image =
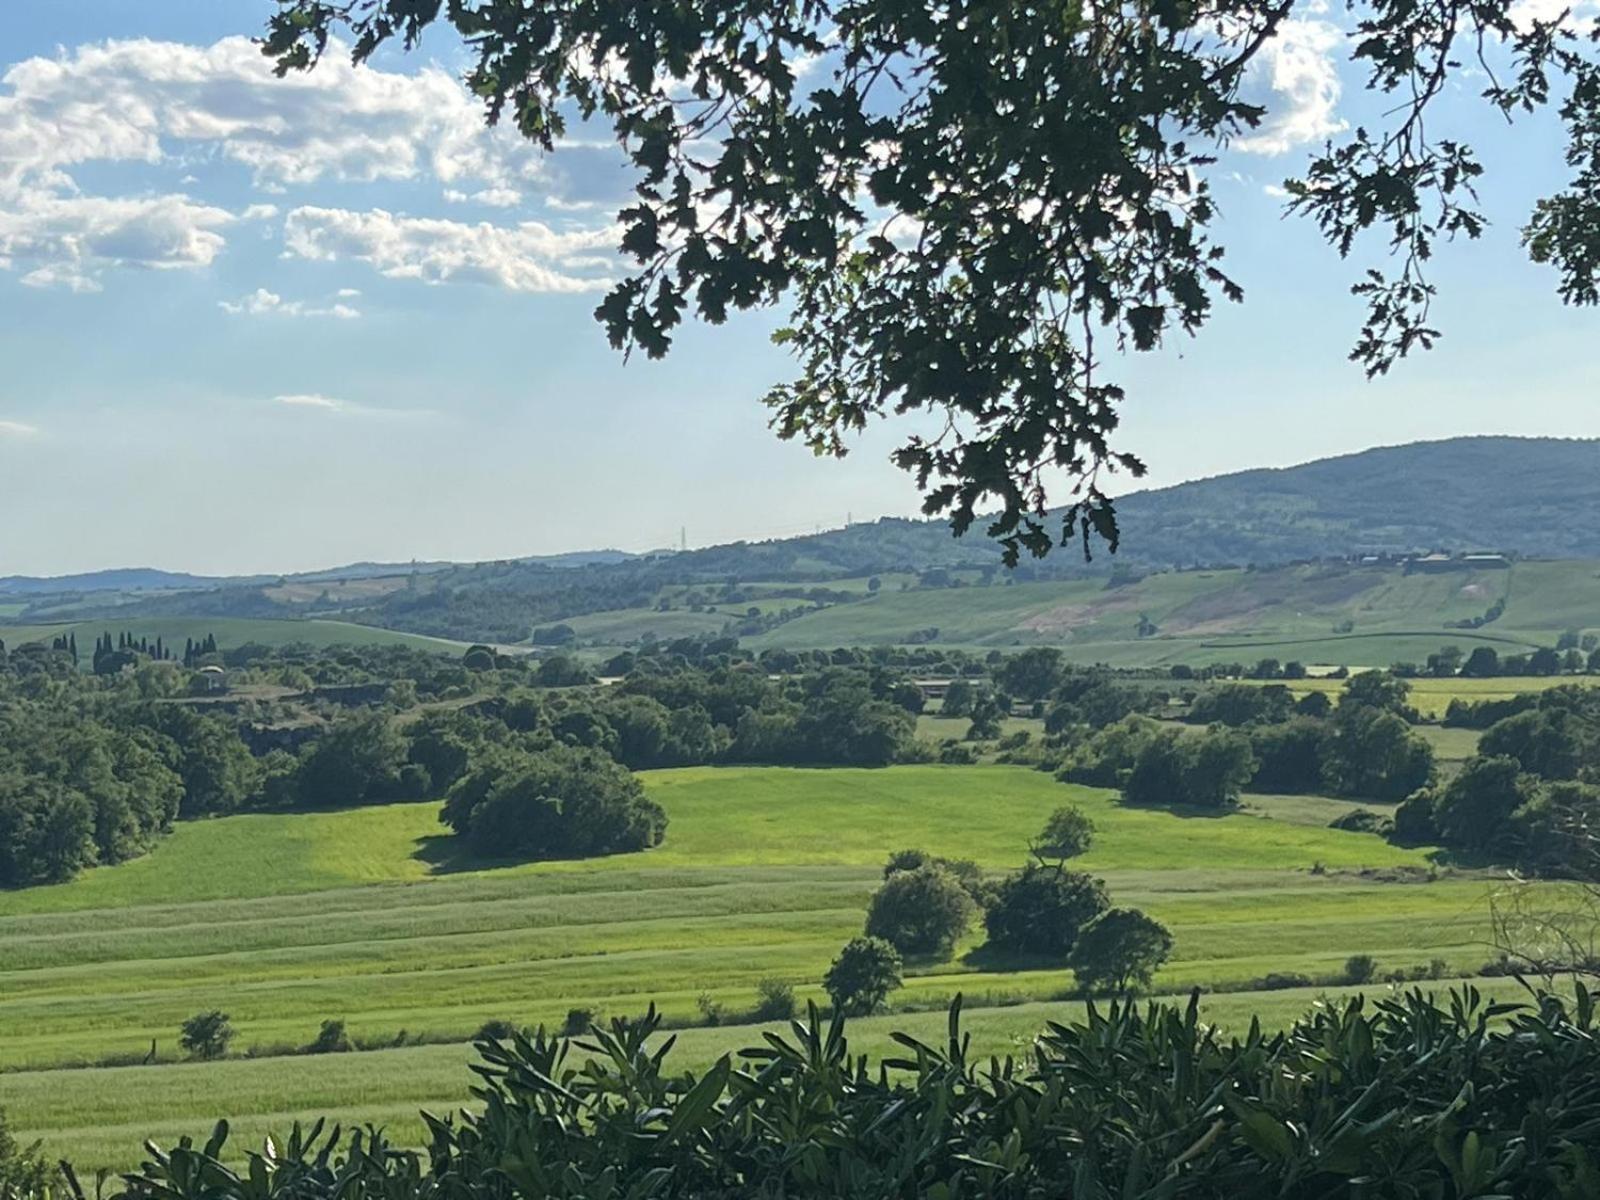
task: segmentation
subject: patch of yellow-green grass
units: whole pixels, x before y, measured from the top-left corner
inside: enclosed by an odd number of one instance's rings
[[[233,1155],[260,1148],[269,1132],[280,1142],[292,1123],[328,1114],[346,1124],[380,1123],[399,1144],[419,1145],[424,1137],[419,1109],[445,1114],[467,1105],[474,1051],[467,1045],[447,1044],[328,1056],[14,1074],[0,1077],[0,1089],[23,1142],[42,1139],[47,1155],[72,1160],[83,1176],[100,1169],[127,1170],[139,1164],[145,1138],[167,1146],[184,1135],[203,1140],[219,1117],[228,1117],[232,1131],[229,1148]],[[1393,993],[1391,986],[1369,985],[1363,988],[1321,988],[1203,996],[1202,1012],[1226,1031],[1241,1032],[1255,1017],[1268,1029],[1285,1027],[1320,1002],[1338,1002],[1359,991],[1370,998]],[[977,1055],[1022,1055],[1048,1021],[1071,1023],[1082,1019],[1082,1005],[1061,1001],[966,1011],[961,1022]],[[945,1039],[947,1015],[939,1011],[856,1019],[846,1028],[851,1051],[876,1059],[898,1049],[889,1034],[899,1030],[938,1046]],[[785,1025],[693,1028],[678,1032],[668,1065],[683,1070],[702,1070],[719,1056],[761,1044],[761,1032],[789,1033]],[[1512,980],[1483,980],[1472,984],[1495,1000],[1518,1001],[1524,994]],[[1461,984],[1449,981],[1419,985],[1438,997]]]

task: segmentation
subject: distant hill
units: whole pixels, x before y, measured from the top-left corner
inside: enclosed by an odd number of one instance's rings
[[[1600,558],[1600,439],[1468,437],[1379,448],[1281,469],[1256,469],[1129,495],[1118,502],[1125,558],[1152,565],[1175,566],[1224,562],[1269,564],[1350,553],[1491,549],[1533,557]]]
[[[219,581],[159,572],[105,572],[69,580],[31,581],[25,620],[60,621],[116,612],[124,616],[229,616],[249,619],[323,617],[460,640],[524,641],[534,629],[594,614],[653,609],[676,602],[663,589],[696,589],[704,607],[748,585],[763,585],[770,600],[830,604],[834,598],[805,594],[839,580],[895,575],[896,588],[934,582],[928,571],[976,571],[983,582],[1104,581],[1109,575],[1201,567],[1268,566],[1371,554],[1487,550],[1528,558],[1600,559],[1600,440],[1472,437],[1375,449],[1287,468],[1254,470],[1126,495],[1117,502],[1123,545],[1114,558],[1099,548],[1090,563],[1072,546],[1004,573],[998,548],[978,528],[956,540],[944,522],[888,518],[803,537],[645,555],[599,551],[471,564],[362,564],[293,576]],[[721,628],[726,617],[701,619],[686,600],[695,627]],[[64,601],[40,597],[41,591],[74,592]]]
[[[209,577],[149,568],[123,568],[52,577],[14,576],[0,577],[0,595],[26,596],[31,595],[120,591],[149,591],[216,587],[225,582],[245,582],[217,577]]]

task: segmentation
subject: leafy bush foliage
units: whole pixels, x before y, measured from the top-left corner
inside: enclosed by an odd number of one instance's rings
[[[1072,949],[1068,962],[1080,987],[1090,993],[1110,992],[1120,994],[1148,986],[1155,972],[1171,953],[1174,943],[1171,933],[1166,927],[1137,909],[1112,907],[1085,926]]]
[[[194,1057],[207,1060],[223,1057],[235,1034],[227,1014],[219,1010],[212,1010],[199,1013],[183,1022],[179,1037],[180,1046]]]
[[[871,1013],[883,1005],[889,993],[901,986],[901,956],[892,944],[880,937],[864,936],[853,939],[844,946],[824,977],[823,984],[837,1012],[855,1015]]]
[[[888,942],[902,955],[947,955],[970,925],[977,908],[964,885],[951,872],[931,862],[911,870],[892,871],[870,899],[864,933]]]
[[[1032,863],[998,884],[993,902],[984,916],[990,946],[1001,951],[1063,959],[1071,952],[1081,930],[1110,906],[1103,882],[1085,874]]]
[[[490,756],[453,787],[440,815],[478,855],[495,858],[578,858],[642,850],[660,843],[667,825],[666,814],[628,770],[600,752],[557,744],[537,753]]]
[[[329,1018],[322,1021],[317,1036],[307,1047],[308,1053],[319,1054],[348,1052],[354,1048],[348,1035],[345,1020]]]
[[[1225,1038],[1201,1017],[1197,996],[1186,1006],[1114,1003],[1073,1024],[1048,1024],[1028,1055],[996,1063],[969,1057],[957,1006],[938,1045],[900,1037],[902,1052],[880,1073],[853,1054],[843,1021],[817,1018],[696,1074],[674,1074],[654,1016],[593,1032],[594,1055],[542,1033],[479,1046],[482,1107],[449,1120],[428,1116],[429,1149],[421,1153],[391,1145],[377,1130],[358,1130],[339,1145],[320,1123],[243,1166],[227,1151],[225,1126],[206,1144],[155,1152],[128,1185],[130,1195],[183,1200],[390,1200],[395,1196],[728,1198],[749,1196],[876,1197],[1226,1197],[1237,1200],[1374,1195],[1422,1197],[1591,1195],[1596,1174],[1594,1123],[1600,1096],[1600,1037],[1587,996],[1570,1005],[1546,996],[1531,1006],[1492,1005],[1470,987],[1435,1003],[1421,993],[1321,1005],[1284,1033]]]

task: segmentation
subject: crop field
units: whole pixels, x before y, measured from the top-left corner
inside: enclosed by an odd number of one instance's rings
[[[695,1021],[701,997],[746,1011],[762,978],[783,979],[811,998],[832,955],[859,927],[887,849],[909,846],[973,858],[996,872],[1021,865],[1027,840],[1054,806],[1073,801],[1093,817],[1099,834],[1082,865],[1107,880],[1114,902],[1142,907],[1172,927],[1178,947],[1157,982],[1168,991],[1200,984],[1221,991],[1275,971],[1331,978],[1351,953],[1372,953],[1386,970],[1442,960],[1453,974],[1474,971],[1487,957],[1486,880],[1447,872],[1429,882],[1427,853],[1325,826],[1348,805],[1311,798],[1253,798],[1250,810],[1218,817],[1124,808],[1110,792],[1073,787],[1021,767],[918,767],[881,769],[692,768],[643,776],[672,819],[666,843],[653,851],[585,862],[496,866],[456,858],[431,802],[318,813],[237,816],[183,825],[148,857],[61,885],[0,894],[0,1099],[18,1124],[84,1164],[126,1165],[132,1144],[115,1154],[117,1129],[151,1110],[151,1089],[172,1089],[174,1118],[211,1109],[244,1117],[247,1130],[286,1113],[332,1108],[346,1117],[409,1113],[420,1098],[460,1096],[463,1045],[413,1047],[319,1060],[303,1058],[61,1071],[78,1063],[178,1059],[177,1026],[191,1014],[215,1007],[232,1015],[238,1052],[278,1053],[311,1040],[323,1018],[345,1019],[359,1043],[468,1038],[485,1019],[559,1023],[573,1006],[627,1015],[656,1002],[674,1021]],[[975,932],[948,963],[912,964],[897,1003],[933,1007],[962,991],[976,1004],[1052,1000],[1071,984],[1059,966],[983,961]],[[984,1010],[984,1021],[1038,1023],[1026,1009]],[[1284,1003],[1282,996],[1240,996],[1235,1014]],[[692,1031],[688,1048],[725,1031]]]
[[[1324,665],[1384,666],[1397,661],[1421,661],[1447,643],[1518,654],[1552,642],[1564,629],[1600,629],[1600,577],[1593,561],[1519,562],[1509,569],[1407,575],[1397,567],[1360,567],[1343,564],[1295,566],[1263,571],[1224,569],[1156,573],[1112,588],[1102,579],[1007,584],[1000,575],[984,586],[975,574],[957,572],[963,587],[900,589],[901,577],[886,577],[878,594],[866,594],[864,579],[829,581],[829,590],[862,592],[861,600],[820,608],[744,641],[749,647],[800,649],[921,642],[972,649],[1037,645],[1056,645],[1073,661],[1127,667],[1245,661],[1268,657]],[[603,645],[623,645],[649,632],[661,637],[718,630],[744,606],[726,606],[718,612],[659,612],[646,608],[592,614],[569,621],[582,637]],[[1476,629],[1452,627],[1478,618],[1503,601],[1501,617]],[[1154,636],[1137,636],[1142,616],[1156,625]]]
[[[1505,700],[1522,693],[1536,692],[1559,686],[1600,686],[1600,676],[1577,675],[1573,676],[1549,676],[1474,678],[1455,677],[1441,678],[1416,678],[1408,680],[1410,691],[1407,702],[1424,718],[1438,719],[1443,717],[1451,701],[1458,698],[1464,701]],[[1332,679],[1306,679],[1295,681],[1288,686],[1296,697],[1320,690],[1335,699],[1345,686],[1343,681]],[[1450,730],[1442,733],[1468,732]]]
[[[47,1149],[101,1169],[130,1169],[139,1162],[144,1138],[169,1146],[185,1135],[203,1140],[220,1114],[230,1114],[230,1150],[259,1149],[269,1133],[280,1139],[289,1126],[335,1112],[347,1124],[379,1124],[398,1143],[420,1144],[425,1136],[419,1110],[444,1115],[469,1105],[471,1046],[452,1043],[380,1050],[353,1055],[254,1059],[79,1071],[31,1071],[0,1076],[0,1092],[15,1114],[26,1114],[23,1141],[42,1140]],[[1202,1014],[1225,1031],[1242,1033],[1253,1018],[1269,1029],[1283,1028],[1316,1003],[1337,1003],[1354,994],[1383,995],[1395,989],[1370,985],[1364,988],[1301,988],[1261,993],[1203,996]],[[1070,1023],[1082,1017],[1082,1005],[1074,1002],[1034,1002],[966,1011],[961,1022],[976,1055],[1022,1054],[1047,1021]],[[853,1019],[846,1029],[850,1051],[877,1059],[902,1050],[888,1035],[897,1030],[939,1046],[947,1033],[947,1017],[941,1010]],[[680,1070],[705,1068],[719,1056],[759,1044],[764,1031],[792,1037],[786,1024],[694,1028],[676,1031],[667,1063]],[[1516,1003],[1526,995],[1513,980],[1473,980],[1471,985],[1498,1001]],[[1435,995],[1462,984],[1454,980],[1421,985]]]
[[[85,662],[97,636],[109,632],[114,636],[127,632],[137,637],[160,638],[181,650],[186,638],[200,639],[213,634],[220,649],[227,649],[252,642],[272,646],[303,642],[318,648],[339,645],[397,644],[424,650],[460,652],[465,644],[343,621],[236,618],[196,616],[80,620],[55,624],[0,625],[0,640],[13,647],[31,641],[45,641],[75,633]]]

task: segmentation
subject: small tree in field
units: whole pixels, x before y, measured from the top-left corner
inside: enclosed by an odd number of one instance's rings
[[[217,1009],[192,1016],[181,1025],[180,1044],[185,1051],[197,1058],[208,1060],[219,1058],[225,1054],[235,1032],[229,1021],[228,1015]]]
[[[1091,847],[1095,828],[1093,822],[1077,807],[1068,805],[1057,808],[1048,818],[1039,836],[1030,845],[1031,853],[1042,863],[1064,866],[1065,861],[1084,854]]]
[[[901,986],[901,956],[891,943],[879,937],[864,936],[853,939],[844,946],[824,977],[824,987],[836,1008],[851,1015],[868,1015],[883,1005],[889,993]]]
[[[1172,934],[1163,925],[1135,908],[1109,909],[1089,923],[1080,933],[1068,961],[1080,986],[1087,992],[1109,992],[1120,994],[1148,986],[1155,971],[1169,956],[1173,946]]]
[[[867,935],[887,940],[902,954],[924,955],[929,954],[947,955],[970,925],[977,906],[960,880],[941,866],[931,863],[909,871],[892,872],[870,900],[865,929]]]

